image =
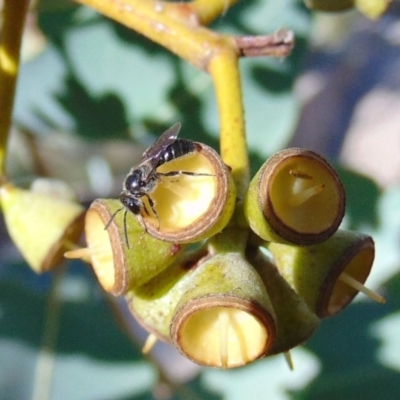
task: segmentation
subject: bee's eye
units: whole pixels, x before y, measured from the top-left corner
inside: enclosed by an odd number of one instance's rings
[[[144,186],[144,183],[142,179],[142,170],[138,169],[132,172],[132,173],[128,175],[124,182],[126,190],[130,192],[134,192],[138,190],[140,188]]]
[[[123,205],[130,211],[134,214],[136,214],[136,215],[140,213],[140,205],[138,204],[138,200],[133,199],[127,195],[123,194],[120,195],[120,200]]]

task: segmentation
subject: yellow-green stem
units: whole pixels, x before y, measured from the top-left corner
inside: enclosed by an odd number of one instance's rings
[[[225,229],[220,233],[212,237],[208,243],[208,248],[211,254],[217,254],[235,252],[244,254],[248,241],[249,233],[249,229],[244,229],[239,226],[232,226]]]
[[[0,49],[0,182],[5,180],[6,170],[6,152],[11,123],[12,114],[16,83],[18,74],[21,43],[24,23],[29,4],[29,0],[6,0],[3,5],[2,21]]]
[[[209,62],[208,70],[212,76],[216,93],[220,119],[220,138],[221,154],[222,158],[227,165],[232,168],[232,175],[236,185],[237,195],[238,199],[243,199],[247,190],[249,183],[249,165],[248,152],[245,131],[244,112],[242,98],[240,74],[238,64],[238,56],[234,50],[226,50],[220,49]]]
[[[140,33],[191,63],[201,69],[206,69],[208,61],[212,56],[215,48],[224,44],[233,46],[229,38],[215,33],[193,22],[189,15],[178,15],[175,8],[171,7],[171,3],[165,3],[161,1],[149,0],[75,0],[81,3],[92,7],[101,13]]]

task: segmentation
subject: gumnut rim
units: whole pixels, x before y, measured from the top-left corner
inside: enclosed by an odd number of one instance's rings
[[[231,368],[243,366],[265,355],[274,342],[276,331],[275,319],[260,306],[257,302],[226,294],[209,296],[190,300],[176,311],[170,327],[172,341],[182,354],[194,362],[206,366],[222,368]],[[205,312],[212,313],[214,309],[218,314],[218,323],[225,324],[219,320],[225,312],[241,313],[249,317],[244,324],[235,324],[230,328],[233,332],[229,331],[227,327],[221,326],[216,334],[209,338],[211,342],[216,342],[216,346],[193,336],[191,330],[200,335],[197,330],[189,327],[192,318],[196,318],[196,314]],[[231,340],[232,336],[241,339],[232,345]],[[258,337],[252,337],[256,329]],[[250,349],[252,342],[255,348]],[[208,323],[211,319],[207,317]]]
[[[291,148],[279,152],[272,156],[264,165],[258,179],[259,190],[258,195],[259,206],[263,211],[264,216],[273,230],[281,237],[291,243],[299,245],[310,245],[325,241],[336,232],[343,218],[345,210],[345,193],[344,188],[336,172],[323,157],[309,150],[298,148]],[[283,175],[293,173],[293,179],[308,181],[313,179],[307,174],[309,170],[314,174],[322,176],[325,180],[320,186],[322,191],[314,197],[325,196],[316,204],[312,203],[315,199],[308,200],[308,204],[302,204],[298,207],[283,207],[284,202],[274,195],[284,188],[275,181]],[[302,228],[301,224],[307,225],[311,219],[319,221],[311,228]],[[296,227],[291,226],[282,219],[290,219]],[[303,179],[302,172],[303,168],[306,172]],[[322,220],[324,226],[318,227]],[[301,207],[306,207],[305,214]],[[299,168],[300,172],[292,172]],[[288,214],[293,209],[293,215]],[[319,171],[312,171],[317,167]],[[288,216],[284,215],[287,210]],[[329,202],[331,206],[327,209]],[[320,214],[317,219],[316,214]]]
[[[345,308],[354,298],[360,291],[348,285],[340,279],[340,274],[345,273],[363,285],[368,277],[372,268],[375,255],[375,249],[373,239],[368,236],[360,240],[350,247],[347,250],[337,262],[326,279],[321,289],[321,293],[316,305],[316,314],[322,318],[329,317],[337,314]]]
[[[229,168],[225,165],[220,156],[215,150],[204,144],[196,143],[198,149],[196,153],[173,160],[157,168],[157,172],[182,171],[192,172],[198,174],[197,176],[183,174],[169,182],[162,176],[154,191],[150,195],[155,203],[155,208],[159,218],[142,213],[139,222],[148,233],[155,238],[170,242],[181,243],[191,243],[205,239],[223,230],[231,218],[234,211],[236,201],[234,184],[230,174]]]
[[[88,248],[93,250],[90,260],[99,281],[104,290],[116,296],[122,295],[131,289],[144,283],[160,272],[168,267],[183,249],[182,245],[160,241],[148,235],[139,224],[135,216],[130,213],[123,215],[126,211],[122,209],[119,201],[111,199],[97,199],[91,205],[86,214],[85,231]],[[126,235],[132,246],[128,247],[126,240]],[[155,247],[158,251],[152,251]]]

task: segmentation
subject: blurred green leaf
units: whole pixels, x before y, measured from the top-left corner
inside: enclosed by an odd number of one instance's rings
[[[318,367],[318,363],[315,357],[311,354],[303,349],[297,349],[290,352],[295,366],[294,372],[290,370],[283,356],[279,355],[257,361],[242,368],[224,371],[222,370],[208,369],[203,372],[201,377],[204,385],[221,394],[224,399],[234,400],[251,399],[262,399],[285,400],[289,399],[288,390],[305,386],[307,383],[317,375]]]
[[[387,293],[385,305],[379,305],[370,301],[357,302],[346,309],[339,315],[324,320],[316,334],[307,343],[307,347],[318,355],[322,366],[320,375],[301,392],[297,392],[295,399],[314,399],[318,398],[356,400],[381,398],[387,400],[396,399],[400,389],[400,374],[382,365],[378,357],[378,350],[382,344],[371,331],[371,327],[383,318],[399,310],[400,302]],[[391,350],[397,353],[397,348]]]
[[[369,178],[343,168],[339,166],[335,166],[335,170],[338,172],[339,176],[343,183],[346,193],[346,213],[349,218],[349,228],[356,230],[361,228],[364,226],[373,227],[377,227],[378,223],[378,201],[381,193],[376,184]]]
[[[31,399],[34,390],[48,390],[42,386],[48,384],[52,399],[78,399],[123,398],[128,395],[132,398],[139,394],[150,393],[155,383],[155,373],[152,366],[143,358],[140,352],[117,326],[109,308],[97,288],[81,277],[69,274],[63,281],[67,286],[60,292],[67,294],[58,305],[51,301],[49,291],[40,291],[12,280],[3,280],[0,284],[0,370],[9,372],[0,381],[0,397],[9,400]],[[43,369],[42,373],[51,375],[35,376]],[[47,320],[49,313],[52,317],[52,321]],[[43,341],[47,337],[45,348]]]

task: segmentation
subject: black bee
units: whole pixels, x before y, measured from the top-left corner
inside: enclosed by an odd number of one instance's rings
[[[126,178],[123,184],[123,189],[120,194],[119,199],[123,206],[112,217],[106,228],[117,213],[125,207],[124,221],[125,231],[125,238],[128,249],[129,247],[128,239],[126,229],[126,220],[127,210],[140,218],[142,210],[150,216],[150,212],[142,199],[146,198],[148,202],[151,212],[158,220],[158,215],[155,209],[155,204],[150,195],[155,189],[159,181],[164,177],[172,177],[181,175],[204,176],[210,176],[210,174],[206,174],[187,171],[172,171],[164,173],[157,172],[157,168],[165,163],[199,150],[199,145],[193,141],[177,138],[181,127],[181,123],[175,123],[172,127],[167,130],[154,142],[152,146],[145,151],[139,164],[131,169]]]

